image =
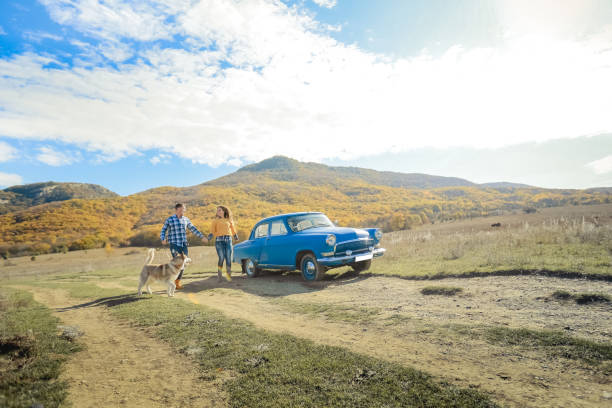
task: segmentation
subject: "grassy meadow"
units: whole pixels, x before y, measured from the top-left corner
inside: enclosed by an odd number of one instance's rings
[[[88,274],[47,275],[41,279],[17,278],[18,284],[45,290],[65,290],[74,299],[87,300],[86,305],[105,306],[118,320],[143,329],[177,351],[190,356],[199,369],[201,381],[211,381],[230,372],[230,379],[223,381],[223,389],[228,395],[227,405],[231,407],[422,407],[498,407],[486,393],[442,382],[419,370],[352,352],[345,348],[322,345],[287,334],[278,334],[256,328],[250,323],[243,320],[226,318],[220,311],[181,300],[170,301],[157,295],[137,297],[130,291],[98,287],[95,283],[126,276],[123,270],[92,271]],[[65,354],[78,351],[81,346],[58,338],[55,327],[57,319],[51,316],[48,309],[35,302],[26,291],[0,287],[3,317],[8,316],[1,326],[0,337],[3,357],[8,363],[0,368],[0,400],[8,407],[26,407],[42,402],[46,408],[70,405],[66,398],[68,388],[65,382],[55,381]],[[36,357],[20,361],[15,357],[30,353],[30,347],[22,340],[32,331],[29,327],[35,327],[32,338],[38,338]]]
[[[9,408],[28,407],[35,401],[47,407],[58,406],[65,400],[68,388],[66,382],[58,380],[62,365],[70,355],[82,349],[80,345],[57,335],[59,319],[53,316],[48,308],[34,301],[31,294],[24,291],[0,287],[0,406]]]
[[[574,406],[586,406],[605,397],[612,365],[612,347],[605,326],[611,307],[609,281],[612,274],[612,205],[547,209],[533,214],[518,214],[427,225],[419,228],[385,234],[382,244],[388,252],[373,262],[371,271],[357,277],[348,267],[330,271],[322,282],[304,285],[298,272],[265,274],[253,280],[237,276],[232,283],[216,283],[216,255],[212,247],[192,247],[189,252],[194,261],[186,276],[186,289],[170,300],[162,292],[136,297],[137,276],[145,256],[145,248],[108,248],[12,258],[0,263],[0,302],[1,328],[0,402],[7,407],[28,407],[37,401],[47,407],[68,406],[72,384],[57,378],[70,354],[87,347],[86,337],[70,343],[58,336],[58,320],[47,307],[34,301],[30,293],[63,293],[77,311],[81,308],[100,308],[122,325],[135,328],[190,359],[199,372],[199,380],[221,389],[228,407],[278,407],[305,406],[354,407],[434,407],[555,406],[571,400]],[[560,387],[576,376],[575,390],[561,391]],[[169,256],[167,249],[158,250],[156,262],[164,262]],[[534,282],[506,281],[513,278],[526,279],[543,272]],[[482,281],[495,274],[518,275],[514,277],[495,277],[495,282]],[[595,390],[582,405],[585,390]]]
[[[422,278],[441,276],[455,276],[506,272],[537,271],[604,277],[612,276],[612,205],[597,205],[585,207],[545,209],[535,214],[517,214],[504,217],[492,217],[429,225],[414,229],[386,234],[383,243],[387,251],[384,257],[374,262],[370,273],[385,275]],[[490,225],[500,222],[500,228]]]
[[[547,208],[532,214],[517,213],[501,216],[479,218],[427,225],[409,230],[387,233],[380,244],[388,250],[383,257],[375,259],[368,274],[413,278],[426,278],[498,273],[555,272],[560,275],[591,276],[605,277],[612,276],[612,204]],[[32,274],[39,275],[50,273],[67,272],[79,273],[102,269],[117,270],[132,270],[141,265],[145,254],[145,248],[111,248],[11,258],[0,262],[0,271],[4,276],[15,277]],[[216,251],[210,246],[195,246],[190,248],[190,253],[200,271],[216,271]],[[169,256],[168,248],[158,248],[157,261],[161,262]],[[330,278],[348,272],[351,268],[341,268],[328,271]],[[502,227],[490,227],[499,222]]]

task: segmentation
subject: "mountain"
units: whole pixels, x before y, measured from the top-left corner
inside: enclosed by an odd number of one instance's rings
[[[43,202],[50,196],[45,189],[8,189],[1,193],[43,201],[31,207],[19,206],[0,216],[0,255],[11,256],[21,254],[94,248],[109,242],[115,245],[137,245],[158,246],[160,228],[165,218],[173,213],[174,203],[183,202],[187,207],[187,215],[202,232],[207,233],[217,205],[223,204],[232,208],[240,237],[246,237],[254,224],[261,218],[280,213],[299,211],[323,211],[334,221],[347,226],[376,226],[388,231],[412,228],[422,224],[522,210],[527,208],[607,203],[612,202],[612,191],[547,189],[495,183],[481,186],[458,178],[376,171],[352,167],[334,167],[313,163],[305,163],[283,157],[273,157],[261,162],[246,166],[231,174],[197,185],[183,188],[166,186],[148,190],[122,198],[106,191],[104,197],[88,198],[73,198],[63,201]]]
[[[355,167],[335,167],[317,163],[306,163],[282,156],[275,156],[260,162],[246,166],[233,173],[204,184],[213,185],[234,185],[242,183],[246,180],[251,181],[263,176],[276,180],[307,183],[313,185],[341,185],[348,180],[353,181],[365,182],[369,184],[394,187],[413,188],[431,188],[455,186],[475,186],[476,184],[462,178],[435,176],[417,173],[401,173],[385,171],[379,171]]]
[[[75,183],[59,183],[50,181],[23,185],[13,186],[0,191],[0,214],[18,210],[22,208],[57,201],[63,201],[73,199],[91,199],[100,198],[117,197],[117,194],[101,186],[93,184]]]
[[[507,182],[492,182],[488,183],[485,183],[477,184],[482,187],[495,188],[537,188],[537,187],[529,185],[517,183]]]
[[[586,189],[586,191],[593,192],[597,192],[601,193],[612,194],[612,187],[595,187],[597,188],[592,188]]]

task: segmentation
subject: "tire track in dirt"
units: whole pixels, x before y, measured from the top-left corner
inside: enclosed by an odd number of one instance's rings
[[[344,347],[353,351],[414,367],[462,387],[475,387],[490,393],[503,405],[517,407],[604,407],[610,402],[601,398],[604,391],[610,391],[610,381],[601,378],[589,371],[573,365],[568,366],[557,360],[551,360],[542,352],[511,349],[489,344],[482,340],[456,334],[440,339],[426,329],[427,321],[412,323],[408,321],[402,328],[331,321],[321,317],[290,312],[270,300],[277,289],[273,282],[257,282],[264,288],[267,295],[248,285],[254,285],[252,280],[236,277],[232,283],[219,283],[213,278],[194,281],[189,278],[184,291],[177,291],[176,296],[196,304],[206,305],[222,312],[229,317],[247,320],[262,329],[285,333],[312,340],[318,343]],[[316,292],[317,301],[343,298],[350,289],[337,286]],[[308,287],[283,289],[294,294],[288,296],[305,296],[313,300]],[[385,285],[393,285],[393,279],[383,278]],[[115,282],[102,286],[119,287]],[[402,285],[411,285],[406,280]]]
[[[196,365],[185,356],[175,352],[167,345],[150,337],[144,332],[129,326],[125,323],[113,318],[102,306],[79,306],[79,301],[69,298],[65,291],[23,287],[33,293],[36,301],[54,309],[54,313],[65,325],[78,326],[85,334],[77,340],[85,345],[85,350],[77,353],[64,365],[60,379],[69,383],[69,392],[68,401],[78,408],[97,407],[227,407],[227,398],[219,389],[221,380],[206,382],[200,379]]]

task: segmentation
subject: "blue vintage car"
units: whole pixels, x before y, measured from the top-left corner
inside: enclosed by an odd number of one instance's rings
[[[302,212],[273,216],[259,221],[254,227],[248,239],[234,246],[233,262],[241,264],[243,272],[249,277],[256,277],[262,269],[291,270],[300,270],[304,279],[308,281],[320,280],[327,269],[348,265],[358,272],[369,269],[373,258],[381,256],[385,253],[385,249],[378,246],[383,232],[375,228],[362,229],[337,227],[321,212]]]

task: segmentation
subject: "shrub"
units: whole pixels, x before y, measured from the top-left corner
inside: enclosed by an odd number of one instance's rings
[[[600,302],[610,302],[610,297],[604,294],[592,293],[583,293],[575,296],[575,299],[576,303],[580,304],[584,304]]]
[[[129,238],[129,245],[139,247],[155,247],[161,245],[159,233],[152,231],[141,231]]]
[[[70,251],[77,250],[84,250],[96,248],[101,246],[101,242],[97,238],[93,236],[87,236],[71,243],[68,248]]]
[[[427,286],[422,289],[421,292],[424,295],[436,295],[453,296],[459,293],[463,292],[463,289],[459,287],[432,286],[431,286]]]
[[[568,300],[574,297],[573,296],[571,293],[570,293],[566,291],[562,290],[556,290],[552,295],[553,298],[561,300]]]
[[[585,293],[573,294],[569,292],[562,290],[557,290],[551,295],[554,299],[563,300],[568,300],[573,299],[576,303],[581,305],[585,304],[603,302],[610,302],[611,300],[609,296],[604,294],[598,293]]]

